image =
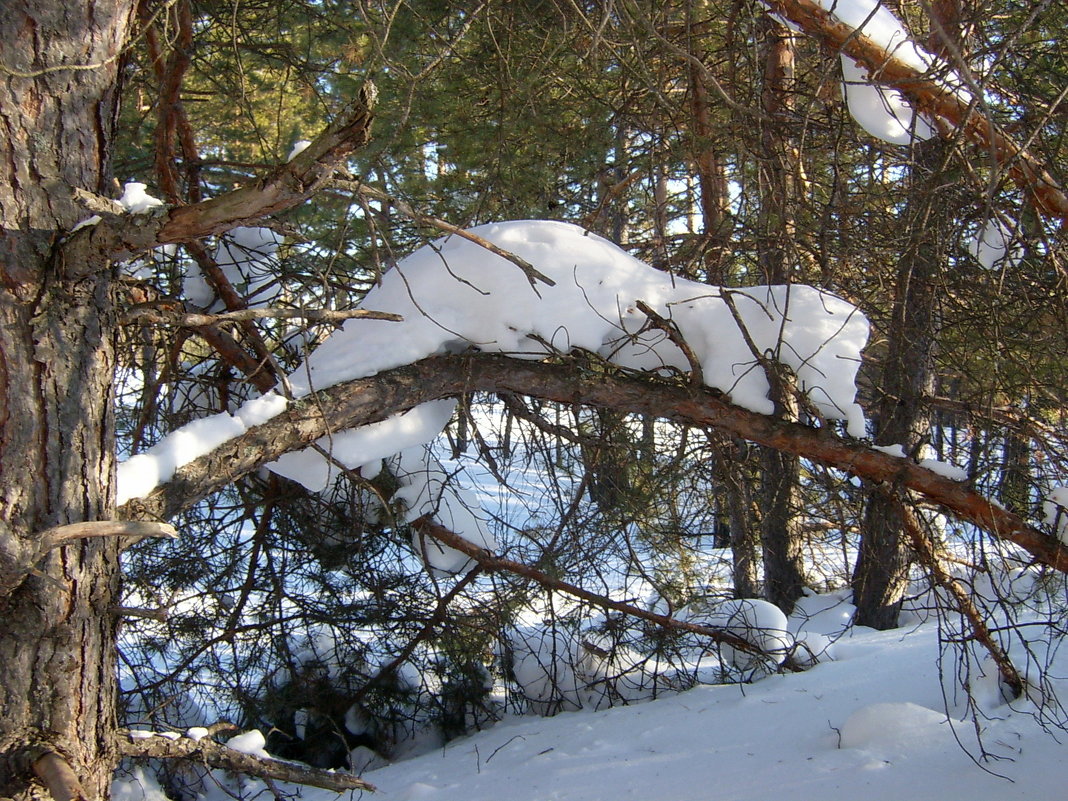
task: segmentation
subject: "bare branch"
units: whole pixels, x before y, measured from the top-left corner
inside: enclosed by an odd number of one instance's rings
[[[233,191],[208,200],[183,206],[163,207],[138,215],[108,215],[100,224],[80,229],[66,244],[66,263],[75,272],[89,272],[98,268],[101,254],[117,260],[123,260],[161,245],[187,242],[203,237],[222,233],[233,228],[291,208],[309,198],[326,183],[348,155],[369,142],[377,89],[369,81],[361,90],[358,97],[302,152],[291,161],[279,166],[265,177]]]
[[[133,307],[124,314],[121,322],[126,323],[170,325],[184,327],[201,327],[220,323],[266,319],[295,319],[313,322],[338,323],[351,319],[369,319],[402,322],[404,318],[398,314],[362,309],[341,311],[318,309],[256,308],[213,314],[188,313],[155,306]]]
[[[692,633],[707,637],[715,642],[731,646],[747,653],[765,655],[761,649],[739,636],[727,631],[680,620],[636,607],[584,589],[549,575],[530,566],[502,557],[497,557],[424,516],[412,522],[412,526],[421,533],[431,536],[446,545],[465,554],[477,562],[485,572],[508,572],[531,579],[544,587],[562,592],[582,599],[602,608],[610,609],[655,623],[668,629]]]
[[[55,801],[88,801],[88,797],[80,782],[66,758],[51,750],[47,750],[32,761],[33,771],[47,788]]]
[[[976,606],[969,591],[946,569],[933,541],[925,534],[914,512],[899,497],[894,496],[900,512],[904,529],[920,561],[927,567],[935,581],[953,596],[961,613],[968,621],[975,639],[986,648],[997,666],[1002,680],[1009,689],[1013,699],[1019,698],[1023,691],[1023,680],[1004,649],[995,641],[985,621]]]
[[[340,793],[355,790],[374,792],[376,788],[369,783],[349,773],[324,770],[311,767],[302,763],[259,757],[234,750],[206,738],[195,740],[188,737],[171,738],[159,736],[145,737],[133,736],[129,731],[118,733],[117,742],[119,751],[123,756],[137,758],[182,759],[194,760],[212,767],[241,773],[262,778],[313,786]]]
[[[662,316],[642,301],[637,301],[636,306],[649,320],[650,324],[664,332],[668,339],[678,347],[684,354],[690,366],[692,383],[697,386],[704,385],[703,369],[700,361],[693,350],[685,340],[675,324],[670,320]]]
[[[38,547],[35,561],[54,548],[62,546],[74,540],[92,537],[104,537],[169,538],[173,539],[179,537],[176,529],[170,524],[158,522],[144,521],[118,520],[114,521],[102,521],[82,522],[54,527],[41,532],[38,536]]]
[[[141,520],[113,520],[82,522],[53,527],[37,533],[24,547],[14,550],[0,551],[0,599],[16,589],[29,574],[37,574],[36,566],[50,551],[80,539],[95,537],[116,537],[125,538],[124,547],[146,537],[177,538],[176,528],[167,523]]]

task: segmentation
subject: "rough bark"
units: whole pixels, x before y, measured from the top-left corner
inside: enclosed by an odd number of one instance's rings
[[[109,154],[119,100],[122,59],[137,4],[131,0],[12,0],[0,5],[0,285],[0,588],[0,766],[0,798],[23,799],[47,793],[66,798],[105,799],[118,757],[115,743],[116,675],[115,653],[120,536],[71,537],[71,525],[114,519],[114,454],[113,387],[116,319],[113,256],[221,231],[298,203],[320,187],[347,154],[367,140],[374,90],[370,88],[302,154],[257,182],[216,199],[146,215],[106,215],[101,224],[67,235],[85,215],[85,197],[104,201],[110,189]]]
[[[118,100],[117,75],[135,4],[126,0],[64,3],[24,0],[5,4],[0,16],[4,71],[0,76],[0,293],[0,549],[6,567],[27,565],[40,550],[42,532],[64,524],[107,520],[113,516],[113,344],[112,275],[102,257],[90,265],[70,263],[58,241],[84,214],[75,201],[75,189],[103,195],[107,190],[109,149]],[[111,610],[118,590],[118,537],[94,537],[67,542],[50,550],[0,603],[0,796],[23,799],[39,793],[42,782],[53,794],[96,799],[106,797],[117,756],[112,738],[115,722],[115,617]]]
[[[903,214],[904,246],[897,267],[894,300],[874,420],[876,445],[902,445],[907,453],[915,454],[929,437],[930,421],[925,399],[932,393],[934,378],[934,353],[938,330],[937,311],[939,278],[947,257],[946,250],[952,218],[952,181],[945,173],[947,146],[938,139],[917,144],[910,176],[907,205]],[[879,629],[895,628],[909,578],[911,551],[908,546],[902,508],[891,495],[874,486],[869,491],[863,517],[861,544],[853,577],[854,601],[857,607],[857,623]],[[959,29],[957,20],[940,20],[939,29],[946,33]]]
[[[879,387],[880,393],[874,418],[876,445],[902,445],[907,453],[916,453],[929,435],[929,418],[924,401],[933,387],[933,360],[936,335],[937,282],[945,256],[944,247],[949,201],[943,188],[948,184],[937,167],[944,147],[938,141],[923,144],[914,167],[905,227],[908,240],[898,265],[894,304]],[[911,553],[904,536],[900,505],[875,487],[869,494],[864,512],[861,544],[853,576],[854,598],[859,623],[881,630],[896,626],[902,599],[907,588]]]

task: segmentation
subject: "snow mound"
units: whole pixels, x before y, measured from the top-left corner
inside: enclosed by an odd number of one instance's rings
[[[867,750],[885,758],[913,751],[920,741],[935,739],[944,734],[947,718],[945,714],[911,702],[883,702],[863,707],[852,714],[841,727],[841,747]]]
[[[784,661],[794,641],[788,629],[788,619],[781,609],[769,602],[757,599],[732,599],[721,602],[713,608],[706,625],[724,630],[739,637],[758,648],[778,664]],[[751,666],[755,656],[727,647],[722,649],[727,660],[744,669]]]

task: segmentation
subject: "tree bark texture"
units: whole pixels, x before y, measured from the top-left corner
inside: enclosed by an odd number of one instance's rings
[[[0,9],[0,188],[0,569],[9,577],[38,552],[40,533],[57,525],[111,519],[114,511],[113,338],[112,275],[102,257],[99,264],[70,264],[61,246],[61,236],[87,214],[75,203],[75,190],[106,194],[109,177],[109,151],[118,101],[118,75],[135,4],[126,0],[83,1],[9,0]],[[115,764],[115,617],[112,611],[118,588],[118,538],[93,536],[53,548],[0,603],[0,797],[27,798],[38,795],[40,780],[53,792],[106,798]]]

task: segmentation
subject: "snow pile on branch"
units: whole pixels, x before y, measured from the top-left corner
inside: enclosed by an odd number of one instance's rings
[[[763,415],[773,412],[768,380],[758,360],[765,356],[794,370],[801,389],[824,417],[847,421],[851,435],[864,436],[864,415],[855,401],[854,380],[868,333],[867,320],[852,305],[832,295],[803,285],[727,290],[673,277],[640,261],[606,240],[565,222],[523,221],[478,226],[470,232],[522,258],[556,283],[532,286],[516,266],[469,239],[453,236],[430,243],[399,263],[366,297],[364,306],[405,316],[403,325],[364,318],[349,320],[290,377],[297,395],[413,362],[431,355],[473,348],[531,359],[578,349],[594,352],[620,366],[661,373],[691,369],[684,352],[637,307],[640,300],[672,322],[699,360],[705,384],[729,394],[732,402]]]
[[[124,186],[124,191],[118,202],[127,213],[134,214],[144,213],[152,208],[162,206],[164,202],[146,193],[147,185],[140,182],[126,182]]]
[[[1014,268],[1023,257],[1023,248],[1016,234],[1004,220],[993,218],[986,222],[975,238],[969,244],[968,250],[984,269],[991,269],[1003,267]]]
[[[855,307],[840,298],[804,285],[727,290],[673,277],[635,259],[617,246],[576,226],[558,222],[522,221],[478,226],[471,233],[527,261],[554,283],[532,285],[522,269],[478,243],[457,235],[437,240],[403,260],[365,297],[365,307],[402,315],[404,323],[365,319],[348,320],[290,376],[294,397],[447,352],[474,349],[531,359],[582,349],[626,368],[664,374],[690,371],[694,366],[675,340],[685,340],[707,385],[727,393],[733,403],[764,415],[774,412],[765,366],[771,362],[789,368],[810,406],[827,419],[844,420],[851,436],[865,436],[865,418],[855,399],[855,378],[868,334],[867,320]],[[330,486],[340,467],[374,474],[385,458],[433,440],[449,422],[452,403],[439,400],[354,431],[334,433],[318,444],[332,455],[329,462],[312,448],[287,455],[269,467],[317,492]],[[237,411],[198,421],[120,466],[119,502],[145,494],[183,465],[281,410],[281,398],[268,394]],[[493,542],[477,516],[460,512],[466,500],[450,494],[439,466],[407,453],[398,464],[408,518],[445,513],[461,526],[453,531],[489,548]],[[461,558],[445,552],[430,561],[442,570]],[[669,320],[676,334],[665,334],[663,320]],[[653,320],[640,308],[643,302],[659,320]]]
[[[858,65],[847,55],[841,54],[841,65],[843,78],[842,91],[850,114],[863,129],[873,136],[888,143],[898,145],[908,145],[914,141],[922,141],[933,137],[936,132],[922,115],[917,115],[910,103],[899,91],[873,83],[864,67]]]
[[[1052,488],[1043,503],[1044,520],[1054,531],[1056,536],[1068,546],[1068,486],[1060,486]]]
[[[927,118],[917,113],[907,98],[898,91],[881,85],[865,66],[860,65],[844,52],[841,56],[843,98],[853,119],[871,135],[890,144],[907,145],[933,137],[936,132]],[[937,70],[945,75],[940,79],[944,87],[966,100],[971,98],[959,76],[915,42],[902,22],[881,0],[815,0],[818,4],[844,24],[856,30],[887,52],[922,74]],[[772,15],[792,28],[796,27],[776,14]]]

